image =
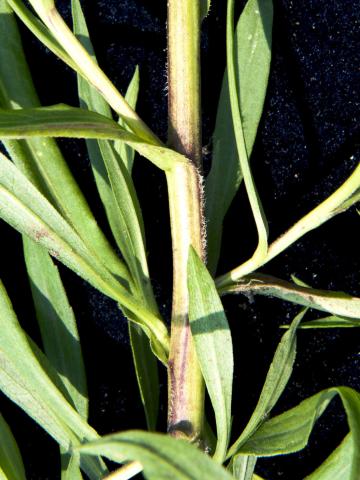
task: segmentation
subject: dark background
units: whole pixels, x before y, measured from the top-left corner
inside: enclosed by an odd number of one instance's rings
[[[252,160],[253,170],[269,221],[271,240],[334,190],[350,173],[360,158],[359,126],[360,2],[355,0],[275,0],[272,68],[264,111]],[[166,0],[88,0],[82,2],[100,64],[123,93],[136,66],[140,65],[141,87],[138,111],[161,138],[166,139]],[[90,400],[90,423],[102,434],[132,428],[146,428],[134,375],[126,324],[113,302],[105,298],[65,268],[59,267],[78,320],[88,377]],[[236,359],[235,393],[233,405],[235,435],[239,434],[256,403],[265,375],[282,332],[278,327],[292,319],[298,308],[275,299],[226,297],[224,303],[232,329]],[[304,238],[264,268],[264,272],[286,279],[293,273],[314,287],[336,289],[359,295],[359,219],[356,209],[352,209]],[[337,330],[327,331],[300,331],[298,335],[298,354],[295,368],[287,389],[274,410],[277,414],[324,388],[337,385],[347,385],[360,390],[359,355],[360,336],[357,329]],[[163,176],[145,159],[137,158],[134,175],[146,223],[150,267],[159,304],[165,317],[169,317],[171,289],[171,249],[168,224],[167,195]],[[340,402],[335,400],[317,424],[308,447],[297,455],[259,460],[257,472],[269,480],[282,479],[302,480],[336,447],[346,431],[346,421]],[[214,126],[216,105],[225,64],[225,0],[214,0],[211,12],[203,25],[203,110],[204,146],[211,151],[211,134]],[[21,448],[29,480],[58,479],[60,466],[57,445],[20,410],[2,397],[0,408],[12,428]],[[42,103],[48,105],[62,102],[77,106],[75,75],[35,40],[25,29],[21,28],[26,52]],[[2,223],[2,254],[0,273],[22,323],[35,339],[39,339],[22,257],[20,236]],[[224,272],[249,256],[254,248],[256,237],[243,190],[236,199],[226,220],[223,250],[219,272]],[[84,142],[61,139],[60,145],[104,230],[108,231],[96,194]],[[56,2],[62,14],[70,21],[69,0]],[[166,412],[163,406],[160,425],[164,429]],[[162,393],[164,406],[166,399],[165,374]],[[205,168],[209,169],[210,155],[205,156]]]

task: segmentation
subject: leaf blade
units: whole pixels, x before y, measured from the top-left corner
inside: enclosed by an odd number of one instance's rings
[[[138,431],[130,431],[103,437],[100,441],[93,442],[82,446],[76,449],[82,453],[103,455],[108,458],[121,463],[125,460],[137,460],[143,465],[145,477],[150,480],[166,480],[170,478],[176,480],[202,480],[206,478],[210,480],[231,480],[231,475],[219,465],[211,460],[194,446],[184,441],[175,439],[165,435]]]
[[[311,288],[306,286],[298,285],[264,274],[253,274],[255,275],[246,276],[237,283],[221,289],[221,293],[245,293],[258,294],[277,298],[321,311],[327,312],[340,317],[346,317],[356,319],[360,319],[360,298],[349,295],[343,292],[330,291]]]
[[[164,171],[170,170],[178,164],[187,164],[188,160],[182,155],[169,148],[149,143],[136,135],[123,129],[115,122],[101,115],[81,109],[59,105],[57,106],[18,110],[16,111],[0,110],[0,137],[4,138],[17,139],[35,137],[49,137],[82,138],[113,140],[121,140],[133,148],[141,155],[147,158],[156,166]]]
[[[306,310],[302,310],[294,319],[289,329],[283,336],[275,352],[274,357],[266,377],[258,402],[252,415],[244,430],[239,437],[230,448],[228,453],[228,457],[232,457],[241,451],[241,446],[253,435],[269,414],[277,402],[285,388],[291,375],[296,355],[296,331],[304,315]]]
[[[134,185],[131,176],[131,170],[134,157],[134,150],[123,143],[118,141],[113,144],[107,141],[100,141],[88,140],[87,145],[94,176],[100,196],[106,212],[113,235],[131,273],[135,291],[143,302],[155,315],[160,316],[154,296],[149,275],[147,260],[144,228],[142,214]],[[148,427],[151,431],[155,428],[158,410],[159,383],[157,368],[157,362],[152,352],[146,335],[135,325],[129,322],[129,330],[135,369]],[[111,110],[98,91],[91,86],[86,80],[78,75],[78,89],[81,105],[112,119]],[[72,0],[73,29],[75,33],[95,62],[96,58],[92,46],[84,15],[79,0]],[[129,86],[126,97],[130,106],[135,107],[137,98],[139,83],[137,68]],[[123,129],[127,129],[125,122],[120,119],[119,124]]]
[[[62,262],[98,289],[118,302],[124,307],[132,311],[141,326],[151,340],[153,350],[166,365],[168,348],[168,335],[167,330],[163,322],[148,310],[141,306],[121,285],[90,252],[78,236],[59,214],[35,188],[16,168],[16,167],[0,153],[0,216],[17,230],[41,244]]]
[[[315,395],[303,401],[295,407],[265,422],[241,448],[241,452],[247,454],[263,456],[270,456],[295,452],[300,450],[305,447],[315,423],[325,410],[333,398],[337,395],[341,398],[347,417],[351,438],[354,445],[358,445],[360,440],[360,394],[354,390],[348,387],[333,387],[322,391]],[[356,447],[351,457],[350,466],[349,480],[356,480],[360,467],[360,453]]]
[[[231,335],[228,323],[214,283],[210,275],[193,248],[191,247],[189,252],[188,269],[189,313],[190,326],[200,366],[215,413],[218,440],[214,456],[217,461],[222,462],[225,457],[231,429],[231,407],[233,372],[233,356]]]
[[[20,452],[15,439],[11,431],[9,426],[2,415],[0,413],[0,478],[2,473],[7,480],[26,480],[25,470]]]
[[[236,82],[238,91],[244,138],[246,146],[247,156],[250,157],[262,112],[270,69],[271,51],[272,5],[271,1],[251,0],[247,4],[237,24],[235,36],[235,64]],[[213,136],[213,157],[211,169],[206,182],[207,201],[206,205],[208,222],[209,268],[213,273],[216,269],[220,248],[223,219],[243,179],[242,169],[238,157],[231,110],[228,79],[228,75],[225,71],[219,102],[215,128]]]

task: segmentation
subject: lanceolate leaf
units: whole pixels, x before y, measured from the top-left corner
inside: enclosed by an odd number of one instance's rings
[[[28,238],[24,237],[24,249],[27,269],[28,273],[45,352],[51,363],[59,373],[77,411],[87,420],[88,411],[87,390],[85,372],[75,318],[72,309],[69,304],[58,270],[46,250]]]
[[[144,303],[155,315],[159,315],[153,293],[148,270],[143,222],[141,211],[131,176],[131,171],[134,155],[134,150],[122,142],[117,141],[117,147],[108,141],[87,140],[87,146],[97,187],[107,215],[111,229],[121,252],[128,266],[132,276],[135,291]],[[130,324],[130,336],[135,368],[149,429],[155,429],[158,407],[159,386],[156,360],[151,351],[148,340],[142,330]],[[100,94],[80,76],[78,76],[78,87],[80,100],[82,106],[112,119],[110,108]],[[90,55],[96,61],[85,20],[79,0],[72,0],[72,7],[74,31]],[[132,107],[136,104],[138,85],[138,71],[136,71],[134,78],[129,87],[127,97]],[[127,130],[125,122],[120,120],[119,124]]]
[[[231,334],[225,314],[213,280],[193,248],[189,251],[188,274],[189,302],[189,320],[198,358],[215,414],[218,440],[214,456],[221,464],[225,457],[230,434],[231,422],[231,407],[233,372],[233,352]]]
[[[3,139],[3,143],[14,161],[23,172],[74,227],[87,245],[93,250],[93,255],[98,255],[101,251],[101,257],[105,264],[117,275],[127,280],[128,272],[107,241],[98,226],[81,192],[59,150],[54,140],[49,138],[33,138],[26,141],[17,141]],[[2,92],[0,103],[0,108],[25,108],[38,107],[39,103],[25,59],[14,15],[5,0],[0,0],[0,88]]]
[[[149,160],[162,170],[171,170],[175,164],[188,162],[184,156],[164,146],[159,146],[148,142],[122,128],[115,122],[99,114],[81,109],[69,107],[65,105],[12,111],[6,110],[0,110],[0,138],[8,138],[17,139],[35,137],[62,137],[119,140],[123,141]]]
[[[241,450],[241,446],[251,437],[268,416],[284,390],[292,372],[296,354],[296,330],[304,315],[305,310],[298,314],[292,323],[290,328],[283,336],[277,348],[271,365],[270,366],[261,394],[256,407],[248,423],[240,436],[231,447],[228,453],[228,457],[234,456]]]
[[[131,107],[135,110],[139,93],[140,79],[139,67],[137,66],[134,73],[125,95],[125,99]],[[135,153],[133,149],[124,143],[117,141],[114,144],[115,149],[124,163],[128,170],[131,175],[133,166]],[[128,130],[127,126],[120,116],[119,121],[119,125]]]
[[[38,191],[26,179],[9,160],[0,154],[0,216],[11,225],[22,233],[27,235],[45,247],[54,256],[105,294],[117,301],[124,307],[134,313],[136,319],[151,339],[153,350],[165,364],[167,360],[168,342],[167,329],[161,320],[142,306],[131,296],[92,254],[78,236],[66,222]]]
[[[91,455],[102,455],[114,461],[122,463],[126,460],[136,460],[140,462],[144,469],[145,478],[149,480],[231,480],[232,476],[223,468],[214,462],[206,455],[193,446],[184,441],[175,439],[165,435],[138,431],[130,431],[122,433],[106,436],[99,440],[79,447],[78,451]]]
[[[271,53],[272,9],[272,0],[249,0],[241,16],[236,29],[234,42],[235,57],[236,82],[239,95],[243,131],[247,154],[250,158],[263,107],[266,91],[270,67]],[[231,112],[229,93],[228,76],[225,74],[221,91],[213,140],[213,156],[211,170],[206,183],[207,199],[206,205],[208,222],[208,243],[209,253],[208,257],[210,270],[215,271],[219,255],[221,239],[223,219],[238,189],[243,177],[238,155]]]
[[[351,480],[352,461],[354,454],[354,449],[357,448],[353,441],[351,434],[348,434],[339,445],[318,469],[308,476],[307,476],[305,480],[333,480],[337,479],[346,480]]]
[[[351,438],[354,448],[351,455],[348,480],[357,480],[360,469],[360,450],[357,448],[360,443],[360,394],[348,387],[335,387],[323,391],[303,401],[298,405],[282,414],[267,421],[254,433],[240,449],[242,453],[260,456],[270,456],[295,452],[300,450],[305,447],[316,421],[322,414],[335,396],[339,395],[342,401],[347,417]]]
[[[72,68],[76,69],[75,65],[71,59],[58,42],[54,38],[41,21],[34,15],[31,12],[24,4],[22,0],[1,0],[1,2],[5,4],[7,2],[21,20],[44,45]]]
[[[48,360],[43,356],[40,364],[29,341],[19,325],[2,283],[0,281],[0,389],[38,423],[68,452],[71,445],[75,445],[84,439],[92,440],[97,438],[97,434],[70,405],[44,371],[43,366]],[[96,460],[90,463],[86,458],[83,467],[92,479],[97,479],[103,472]]]
[[[246,276],[237,283],[220,290],[222,294],[229,293],[245,293],[258,294],[277,298],[308,307],[327,312],[340,316],[356,319],[360,319],[360,298],[353,297],[343,292],[338,292],[315,289],[294,284],[268,275],[260,274],[253,274],[255,275]]]
[[[26,480],[25,472],[21,455],[14,437],[8,425],[0,413],[0,480]]]
[[[232,473],[235,478],[239,480],[253,480],[253,476],[255,465],[256,465],[257,457],[244,455],[236,455],[232,461],[231,464],[232,469]]]
[[[328,328],[356,328],[360,327],[360,318],[349,318],[333,316],[329,316],[322,318],[308,321],[301,324],[300,328],[304,329],[323,328],[321,329]]]

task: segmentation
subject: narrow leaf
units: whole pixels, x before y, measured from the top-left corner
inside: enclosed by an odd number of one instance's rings
[[[68,452],[71,445],[76,445],[83,439],[97,439],[97,434],[70,405],[43,369],[43,365],[47,364],[47,358],[42,356],[41,364],[34,352],[33,347],[22,330],[13,311],[11,303],[1,282],[0,283],[0,390],[14,402],[18,405],[40,425]],[[104,471],[95,460],[90,463],[86,458],[83,467],[92,479],[96,479]]]
[[[230,293],[245,293],[258,294],[277,298],[311,308],[331,313],[335,315],[357,319],[360,319],[360,298],[353,297],[343,292],[338,292],[315,289],[298,285],[264,274],[255,274],[250,276],[246,276],[237,283],[221,289],[221,294]]]
[[[159,313],[153,293],[148,270],[143,220],[140,207],[131,176],[131,169],[134,156],[134,150],[122,142],[116,142],[117,147],[108,141],[87,140],[87,146],[97,187],[109,221],[110,226],[119,248],[128,266],[134,282],[135,291],[151,311],[159,317]],[[155,429],[158,410],[159,385],[156,359],[153,355],[146,335],[136,326],[130,324],[129,329],[136,374],[147,421],[149,429]],[[80,76],[78,76],[78,86],[80,101],[82,106],[112,119],[110,108],[100,94]],[[96,60],[86,23],[79,0],[72,0],[73,27],[75,33],[95,62]],[[135,108],[138,88],[138,71],[137,69],[126,96],[131,106]],[[120,120],[119,124],[127,130],[125,122]]]
[[[322,415],[331,401],[336,395],[340,396],[345,410],[350,431],[351,438],[354,448],[351,454],[348,480],[357,480],[360,469],[360,452],[357,447],[360,443],[360,394],[354,390],[348,387],[335,387],[323,391],[303,401],[295,407],[263,423],[260,427],[248,440],[240,449],[241,453],[252,455],[265,456],[270,456],[295,452],[304,448],[308,442],[309,437],[317,419]]]
[[[156,431],[159,407],[159,381],[157,364],[154,356],[149,346],[149,340],[136,324],[129,322],[129,334],[134,363],[135,371],[140,393],[141,399],[145,414],[148,429],[152,431]]]
[[[72,454],[70,455],[63,452],[61,458],[61,480],[83,480],[80,468],[80,456],[77,454]]]
[[[15,163],[29,179],[48,199],[74,227],[87,245],[93,250],[93,255],[99,255],[100,251],[104,263],[117,275],[127,280],[128,272],[124,265],[116,255],[98,226],[90,210],[61,153],[54,140],[50,138],[33,138],[26,141],[3,140],[4,145]],[[1,108],[25,108],[38,107],[39,103],[23,51],[20,37],[14,16],[6,1],[2,0],[0,4],[1,11],[0,22],[0,88],[2,92],[0,103]]]
[[[188,274],[189,304],[189,320],[199,362],[215,414],[218,439],[214,457],[220,464],[224,460],[229,440],[231,424],[231,407],[233,372],[233,350],[230,329],[224,311],[213,280],[193,248],[189,251]]]
[[[128,87],[125,95],[125,99],[130,106],[131,106],[135,111],[139,92],[140,77],[138,65],[135,70],[134,74]],[[134,161],[134,149],[122,142],[117,141],[113,144],[115,149],[124,163],[126,167],[131,175]],[[123,127],[124,129],[128,129],[127,124],[119,117],[119,125]]]
[[[137,460],[142,464],[145,478],[149,480],[205,480],[229,480],[233,477],[223,468],[193,446],[184,441],[175,439],[165,435],[138,431],[131,431],[123,433],[105,436],[101,440],[89,443],[77,448],[78,451],[91,455],[102,455],[114,461],[122,463],[131,460]]]
[[[36,136],[41,137],[91,138],[96,139],[121,140],[148,159],[161,170],[171,170],[176,164],[189,162],[184,156],[166,147],[149,143],[136,135],[124,130],[115,122],[101,115],[88,111],[63,105],[58,105],[54,107],[46,107],[13,111],[5,110],[0,110],[0,138],[10,138],[15,139],[28,138]]]
[[[255,409],[249,421],[244,430],[229,450],[228,457],[234,456],[241,450],[241,446],[252,436],[268,416],[283,392],[291,375],[296,355],[296,331],[305,313],[305,309],[296,316],[291,325],[289,330],[284,334],[275,352],[274,357],[267,374],[265,382]]]
[[[334,316],[329,316],[322,318],[308,321],[301,324],[300,328],[305,329],[322,328],[320,329],[329,328],[356,328],[360,327],[360,318],[354,319],[356,318],[349,318]]]
[[[231,463],[232,467],[232,472],[234,477],[239,480],[252,480],[255,466],[256,465],[257,457],[253,456],[241,455],[236,455]]]
[[[256,262],[248,262],[233,269],[216,280],[217,288],[222,289],[230,285],[249,273],[249,265],[252,271],[259,268],[280,254],[307,233],[317,228],[336,215],[343,212],[345,208],[349,208],[358,199],[356,194],[360,189],[360,163],[337,190],[298,221],[294,225],[281,235],[270,245],[265,259],[258,258]]]
[[[72,309],[69,304],[58,270],[46,251],[42,247],[25,237],[24,242],[25,259],[41,334],[45,352],[50,361],[59,373],[77,411],[86,419],[88,412],[88,405],[85,372],[76,322]]]
[[[253,147],[259,122],[261,117],[267,86],[270,67],[271,53],[272,22],[273,17],[271,0],[249,0],[238,22],[234,38],[236,87],[239,93],[240,111],[247,156],[250,157]],[[223,219],[241,183],[243,176],[236,145],[236,141],[232,117],[229,92],[228,75],[225,73],[219,101],[215,130],[213,136],[213,148],[212,167],[206,182],[206,189],[207,195],[206,210],[208,221],[208,232],[209,268],[215,272],[220,250]]]
[[[26,480],[25,470],[20,452],[15,439],[8,425],[0,413],[0,478],[10,480]]]
[[[258,235],[258,245],[252,257],[242,265],[245,273],[249,273],[256,269],[259,263],[263,262],[266,257],[268,248],[267,238],[268,234],[267,229],[267,223],[252,174],[249,162],[249,157],[245,140],[242,114],[241,113],[240,96],[236,79],[237,75],[236,70],[234,20],[234,10],[235,0],[228,0],[227,13],[226,44],[227,42],[227,67],[230,104],[238,156],[248,198],[250,204]],[[241,20],[247,21],[247,10],[241,16]],[[257,15],[261,15],[259,9]]]
[[[77,69],[71,58],[62,47],[45,26],[24,4],[22,0],[1,0],[1,3],[8,4],[16,14],[32,33],[51,51],[58,57],[73,69]]]
[[[0,153],[0,217],[22,233],[27,235],[42,245],[54,256],[105,294],[117,301],[123,306],[135,314],[136,319],[144,330],[151,340],[153,351],[166,364],[168,348],[168,336],[166,327],[162,321],[148,310],[141,306],[120,284],[91,253],[78,236],[59,214],[35,188],[16,168],[13,164]]]
[[[318,469],[304,479],[307,480],[335,480],[333,479],[351,480],[351,473],[352,459],[354,455],[354,443],[351,434],[348,434],[341,443],[321,465]]]

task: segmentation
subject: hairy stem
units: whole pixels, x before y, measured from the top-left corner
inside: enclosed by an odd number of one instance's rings
[[[172,147],[189,158],[190,163],[180,165],[167,172],[171,224],[173,247],[173,300],[168,378],[169,392],[168,431],[175,436],[184,436],[192,441],[200,442],[202,434],[204,413],[204,383],[198,362],[190,329],[188,314],[187,263],[189,247],[192,244],[201,256],[205,256],[202,227],[203,209],[201,194],[201,180],[199,172],[201,168],[200,75],[199,51],[200,47],[200,8],[198,0],[168,0],[168,67],[169,89],[169,141]]]

